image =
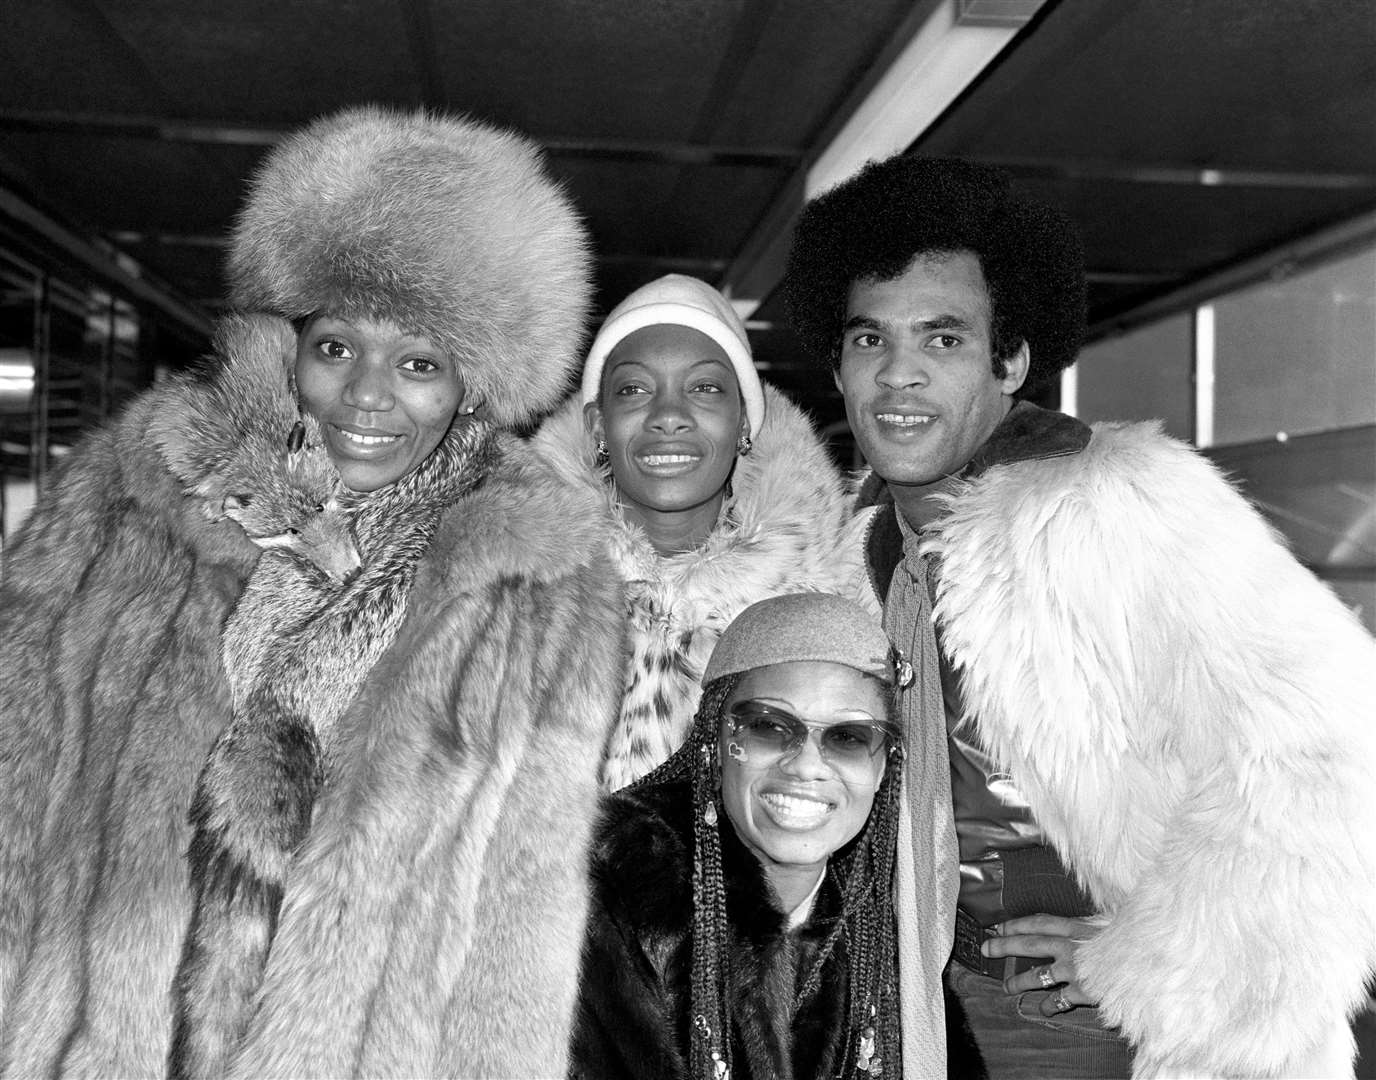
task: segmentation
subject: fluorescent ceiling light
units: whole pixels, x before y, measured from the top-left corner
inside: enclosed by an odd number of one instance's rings
[[[887,157],[910,147],[1001,52],[1038,9],[1044,0],[989,0],[1001,9],[995,12],[971,12],[971,0],[944,0],[936,4],[905,46],[827,145],[807,157],[811,164],[795,177],[743,246],[723,277],[723,289],[744,319],[749,317],[782,277],[793,226],[802,203],[853,174],[869,160]]]
[[[960,23],[955,5],[941,3],[807,173],[804,195],[809,199],[851,176],[870,159],[881,159],[905,150],[922,134],[1018,33],[1019,25],[968,25]]]

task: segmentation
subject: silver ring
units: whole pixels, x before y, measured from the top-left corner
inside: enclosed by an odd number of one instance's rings
[[[1052,965],[1045,965],[1038,970],[1038,977],[1042,988],[1048,990],[1057,985],[1057,981],[1052,974]]]
[[[1056,996],[1053,1000],[1053,1004],[1057,1012],[1069,1011],[1075,1007],[1073,1003],[1069,1001],[1063,988]]]

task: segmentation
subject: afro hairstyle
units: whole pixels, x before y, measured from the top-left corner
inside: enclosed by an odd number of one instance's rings
[[[783,284],[789,316],[807,354],[833,368],[837,363],[849,289],[855,280],[891,280],[902,275],[917,255],[971,251],[979,260],[990,294],[992,310],[992,350],[996,375],[1025,340],[1030,352],[1030,368],[1017,397],[1032,397],[1075,360],[1084,333],[1086,297],[1082,248],[1076,227],[1060,212],[1017,196],[1005,171],[965,161],[900,155],[867,164],[859,173],[808,203],[797,224]]]

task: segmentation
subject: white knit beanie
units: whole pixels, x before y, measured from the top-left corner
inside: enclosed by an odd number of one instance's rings
[[[584,404],[598,400],[602,373],[608,354],[631,333],[646,327],[665,324],[686,326],[707,335],[725,351],[735,371],[743,399],[750,435],[757,436],[763,424],[765,409],[763,389],[754,367],[748,338],[744,325],[729,302],[714,288],[700,279],[671,273],[639,288],[627,296],[609,315],[596,336],[586,360],[581,382],[581,399]]]

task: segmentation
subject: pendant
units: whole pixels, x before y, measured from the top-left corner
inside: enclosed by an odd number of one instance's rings
[[[873,1027],[867,1027],[860,1033],[857,1055],[857,1069],[866,1072],[876,1075],[875,1068],[878,1064],[875,1054],[875,1032]]]

